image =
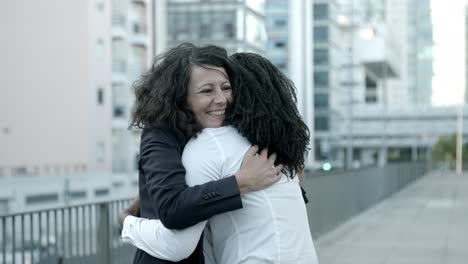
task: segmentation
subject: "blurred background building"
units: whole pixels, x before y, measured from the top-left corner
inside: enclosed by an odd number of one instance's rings
[[[111,59],[112,81],[111,85],[112,125],[112,172],[117,173],[128,173],[137,170],[137,164],[139,149],[140,132],[135,130],[128,131],[132,108],[134,101],[134,96],[132,88],[132,83],[140,77],[151,64],[154,54],[154,48],[153,37],[155,24],[153,17],[153,9],[152,1],[111,0],[107,2],[107,8],[111,14],[111,35],[107,36],[111,43]]]
[[[0,13],[0,21],[2,32],[1,52],[0,130],[0,212],[19,210],[129,196],[137,191],[137,169],[140,130],[128,129],[134,99],[132,85],[151,64],[155,55],[182,42],[225,46],[229,53],[248,51],[264,55],[293,80],[298,90],[298,107],[311,131],[311,144],[306,167],[311,170],[349,169],[365,166],[381,166],[387,163],[431,159],[431,148],[441,136],[455,133],[457,107],[434,107],[431,103],[433,67],[433,32],[431,2],[427,0],[99,0],[68,1],[50,0],[39,1],[20,0],[4,2]],[[465,136],[468,131],[468,121],[463,122]]]
[[[231,53],[242,51],[249,51],[264,54],[266,46],[265,25],[265,0],[257,0],[239,1],[235,0],[217,1],[205,1],[167,0],[167,25],[168,39],[167,43],[168,47],[173,47],[182,42],[191,42],[198,45],[211,44],[223,46]]]

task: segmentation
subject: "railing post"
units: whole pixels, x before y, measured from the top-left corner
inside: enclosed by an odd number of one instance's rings
[[[109,203],[100,203],[98,209],[99,207],[99,214],[97,232],[98,237],[97,241],[98,241],[97,247],[98,251],[98,263],[107,264],[111,264],[110,236],[109,231],[110,216],[109,213]]]

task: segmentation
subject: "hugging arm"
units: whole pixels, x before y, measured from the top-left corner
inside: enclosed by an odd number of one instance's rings
[[[188,228],[180,230],[172,230],[165,227],[161,221],[152,219],[139,218],[132,216],[126,216],[124,222],[122,236],[124,242],[130,243],[149,254],[158,258],[173,261],[179,261],[190,256],[196,247],[207,221],[203,221]],[[207,183],[219,181],[223,178],[221,168],[223,160],[220,155],[213,155],[209,154],[203,162],[191,159],[188,163],[191,163],[188,168],[189,172],[186,176],[188,184],[192,186],[202,186]],[[204,194],[203,198],[208,204],[210,199],[221,195],[217,191]]]
[[[129,243],[154,257],[161,259],[177,262],[189,257],[192,254],[196,247],[207,221],[204,221],[183,230],[175,230],[167,229],[159,220],[140,218],[130,215],[125,217],[122,233],[122,238],[124,242]]]
[[[187,186],[185,178],[185,169],[182,164],[181,157],[182,148],[174,145],[174,135],[161,130],[149,130],[142,134],[140,168],[144,174],[147,192],[152,203],[158,212],[159,217],[164,226],[171,229],[183,229],[205,220],[217,214],[242,208],[240,193],[262,189],[269,186],[279,180],[278,173],[283,169],[281,164],[272,169],[271,162],[277,156],[273,153],[269,159],[265,153],[255,157],[258,148],[250,148],[243,161],[243,165],[237,175],[223,178],[213,178],[201,181],[191,187]],[[200,179],[204,177],[200,174]]]
[[[174,136],[161,130],[152,130],[142,134],[140,168],[143,171],[146,183],[145,186],[151,202],[157,210],[161,221],[167,228],[176,229],[183,229],[203,221],[216,214],[237,209],[242,208],[242,204],[240,196],[240,191],[235,177],[233,176],[218,180],[209,182],[191,187],[188,187],[185,180],[185,170],[182,164],[181,157],[182,150],[173,145]],[[206,199],[207,195],[214,192],[220,195]]]

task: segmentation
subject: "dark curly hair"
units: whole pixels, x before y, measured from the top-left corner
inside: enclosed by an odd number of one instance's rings
[[[212,45],[201,47],[196,46],[190,43],[183,43],[155,58],[152,66],[139,80],[134,83],[134,88],[136,100],[132,115],[130,127],[144,128],[168,126],[183,134],[187,138],[197,133],[201,128],[197,122],[193,113],[187,103],[187,90],[192,65],[210,65],[224,68],[228,76],[232,76],[234,70],[228,57],[227,52],[224,48]]]
[[[233,101],[226,114],[225,124],[234,126],[250,143],[258,145],[261,149],[268,147],[269,153],[276,152],[277,156],[276,163],[284,165],[285,173],[293,179],[295,172],[304,168],[305,155],[308,148],[310,132],[300,115],[296,105],[297,100],[294,84],[268,60],[259,55],[251,53],[236,53],[230,57],[233,62],[237,64],[236,74],[231,79],[233,87]]]

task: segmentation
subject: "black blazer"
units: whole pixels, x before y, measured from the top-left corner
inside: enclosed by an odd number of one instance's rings
[[[164,226],[171,229],[183,229],[205,220],[217,214],[242,208],[242,203],[237,182],[234,176],[192,187],[188,187],[185,180],[185,170],[181,161],[181,155],[186,142],[184,137],[171,128],[145,128],[142,133],[140,147],[139,172],[140,217],[155,219],[160,219]],[[175,263],[169,261],[161,260],[153,257],[141,250],[137,250],[134,259],[134,264],[165,263]],[[204,263],[202,238],[190,257],[178,263]]]

